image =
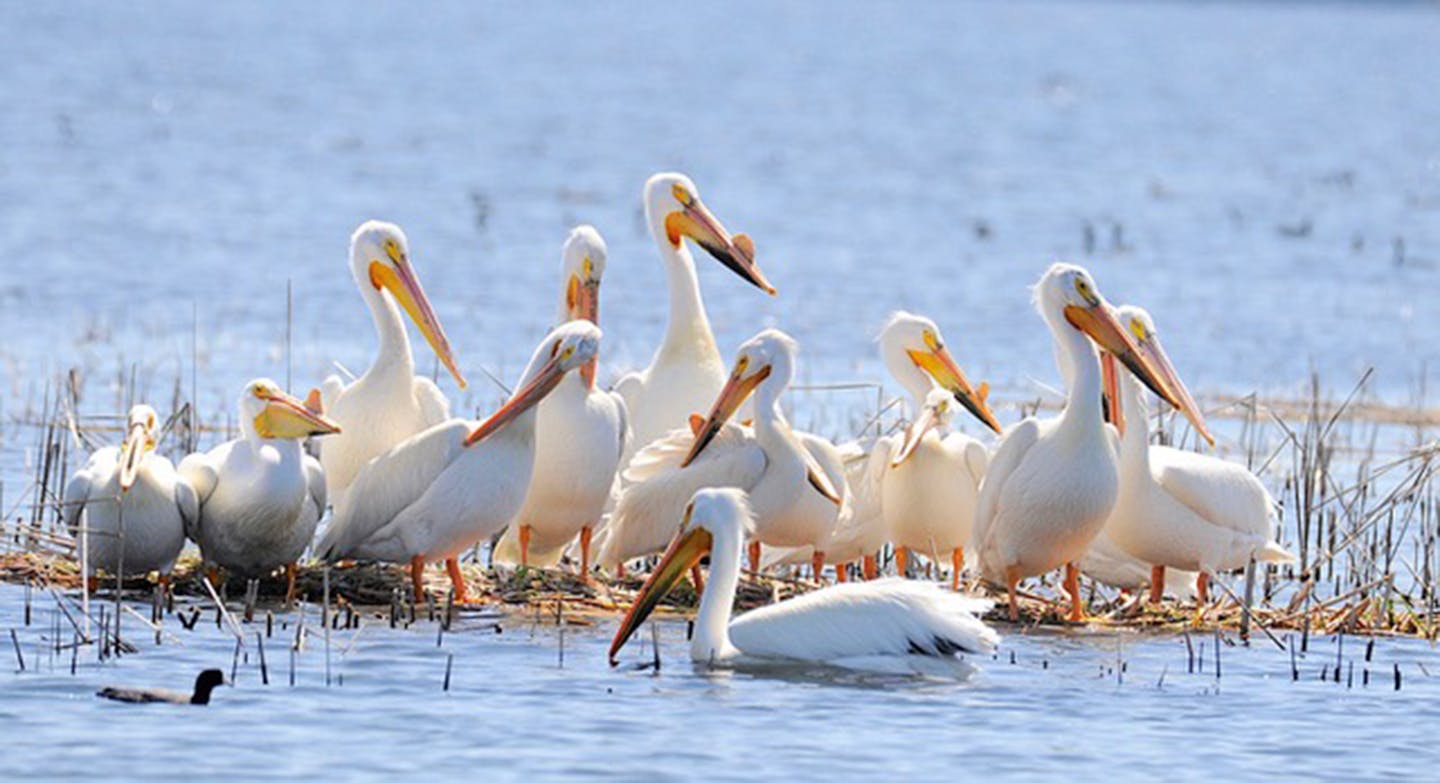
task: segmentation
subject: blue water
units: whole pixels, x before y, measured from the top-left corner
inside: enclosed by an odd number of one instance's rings
[[[1342,390],[1373,365],[1377,394],[1410,402],[1440,356],[1440,93],[1440,10],[1432,3],[689,3],[658,6],[546,3],[362,6],[334,1],[270,7],[92,3],[0,5],[7,50],[0,62],[0,325],[0,472],[9,511],[29,475],[36,432],[12,420],[38,407],[47,382],[74,365],[85,370],[84,413],[115,413],[133,367],[137,396],[168,404],[178,380],[188,393],[194,318],[201,414],[222,421],[243,381],[264,373],[307,388],[339,362],[358,371],[374,350],[370,325],[347,272],[346,238],[359,221],[380,216],[406,227],[415,264],[474,384],[466,393],[441,380],[461,411],[494,403],[481,366],[511,380],[554,314],[559,242],[577,221],[597,224],[611,247],[602,305],[605,377],[648,361],[665,319],[660,263],[640,220],[639,187],[657,169],[687,171],[721,220],[751,234],[780,296],[770,300],[704,258],[699,272],[713,324],[726,351],[763,324],[781,326],[800,338],[805,381],[880,380],[872,337],[886,313],[901,306],[934,315],[969,374],[997,386],[1007,423],[1017,401],[1056,381],[1046,330],[1028,306],[1028,285],[1057,257],[1086,263],[1112,301],[1147,304],[1190,385],[1203,391],[1297,393],[1312,369]],[[1296,685],[1287,654],[1266,646],[1225,649],[1223,678],[1187,673],[1182,639],[1007,635],[1005,651],[970,683],[938,685],[815,677],[718,676],[690,669],[673,626],[660,676],[606,668],[607,626],[568,635],[564,670],[553,630],[457,631],[443,642],[456,659],[452,692],[439,692],[445,659],[430,629],[368,629],[336,669],[345,685],[326,689],[316,647],[300,657],[297,689],[260,686],[253,664],[209,711],[124,710],[89,696],[102,683],[185,685],[199,666],[229,667],[234,643],[207,624],[192,634],[170,621],[181,641],[106,663],[34,673],[37,628],[19,628],[33,671],[0,678],[0,721],[20,743],[0,755],[5,777],[72,775],[116,768],[138,778],[194,771],[248,777],[434,771],[510,778],[585,773],[616,777],[953,777],[1004,772],[1033,776],[1420,776],[1436,758],[1422,727],[1434,720],[1436,654],[1421,643],[1381,642],[1375,671],[1403,665],[1405,689],[1356,688],[1318,682],[1335,642],[1317,639]],[[0,635],[20,624],[18,590],[0,588]],[[293,331],[286,360],[286,282],[294,287]],[[1129,671],[1116,681],[1117,647]]]

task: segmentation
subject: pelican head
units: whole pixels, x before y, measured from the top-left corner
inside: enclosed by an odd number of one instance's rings
[[[1198,405],[1175,369],[1163,347],[1150,314],[1139,306],[1123,305],[1116,309],[1121,323],[1132,335],[1141,354],[1156,367],[1168,386],[1175,391],[1181,402],[1179,408],[1199,434],[1213,446],[1215,441],[1208,429]],[[1113,389],[1107,389],[1107,393],[1118,412],[1118,398]],[[1106,376],[1113,377],[1113,371]]]
[[[954,398],[948,390],[933,387],[926,397],[919,413],[907,428],[905,436],[900,448],[892,460],[891,467],[898,467],[910,457],[928,432],[934,429],[943,430],[948,427],[953,414],[953,406]]]
[[[1042,315],[1053,327],[1062,322],[1084,334],[1101,349],[1110,352],[1150,389],[1177,408],[1181,407],[1178,398],[1162,378],[1159,369],[1140,351],[1132,334],[1121,325],[1114,308],[1104,299],[1090,274],[1084,268],[1071,264],[1055,263],[1043,275],[1035,289],[1035,298]]]
[[[688,466],[709,444],[748,397],[767,379],[778,387],[787,386],[793,374],[794,361],[799,348],[797,342],[783,331],[771,328],[762,331],[742,344],[739,348],[728,380],[714,404],[707,419],[698,431],[693,446],[681,466]]]
[[[376,293],[387,291],[413,321],[431,347],[461,388],[465,388],[466,380],[458,368],[454,352],[439,321],[409,260],[408,243],[403,231],[395,224],[371,220],[359,226],[351,237],[351,253],[352,269],[359,285],[371,287]]]
[[[602,236],[592,225],[581,225],[572,230],[565,243],[562,252],[562,274],[565,281],[564,303],[562,309],[562,320],[587,320],[598,325],[599,290],[606,264],[607,248]],[[597,356],[581,368],[581,374],[587,387],[593,388],[597,361]]]
[[[753,516],[745,492],[736,488],[706,488],[696,492],[686,509],[678,532],[636,597],[616,633],[609,651],[610,663],[615,666],[617,653],[641,626],[673,586],[708,553],[721,547],[728,548],[737,564],[746,533],[753,528]]]
[[[263,439],[300,439],[314,435],[336,434],[341,431],[339,425],[323,415],[308,409],[302,401],[286,393],[273,380],[262,378],[251,381],[246,387],[239,400],[239,411],[242,422],[248,422],[257,436]]]
[[[121,446],[119,485],[122,493],[128,492],[138,478],[139,470],[146,456],[157,447],[159,423],[156,411],[150,405],[140,404],[132,407],[128,416],[126,433]]]
[[[566,373],[581,367],[598,355],[601,331],[597,325],[585,320],[573,320],[560,325],[551,331],[537,347],[514,393],[498,410],[474,429],[466,439],[465,446],[471,446],[481,441],[536,405],[556,388]]]
[[[697,243],[718,261],[752,284],[772,295],[777,293],[756,264],[754,243],[747,234],[739,233],[732,236],[702,202],[694,183],[685,175],[677,173],[658,173],[646,182],[644,194],[646,218],[657,240],[666,242],[677,251],[686,237]]]
[[[1003,430],[986,403],[988,385],[982,383],[978,390],[972,386],[948,350],[938,327],[930,318],[902,311],[893,314],[882,329],[880,340],[882,357],[890,373],[911,389],[925,389],[937,384],[948,392],[978,419],[997,433]]]

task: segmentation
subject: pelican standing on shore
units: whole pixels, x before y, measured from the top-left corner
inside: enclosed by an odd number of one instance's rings
[[[779,411],[779,398],[792,379],[797,346],[793,339],[779,330],[766,329],[741,345],[730,376],[703,422],[695,422],[693,430],[677,430],[638,453],[625,474],[626,485],[616,505],[598,561],[606,568],[661,550],[671,538],[689,500],[698,490],[708,487],[737,487],[747,491],[757,519],[750,554],[752,568],[759,569],[760,544],[779,547],[813,546],[812,560],[817,577],[826,560],[822,548],[834,527],[845,496],[843,463],[833,445],[825,449],[818,439],[797,434]],[[756,403],[753,429],[730,422],[734,413],[753,392]]]
[[[1035,285],[1035,303],[1053,336],[1062,373],[1068,384],[1066,405],[1059,415],[1047,419],[1027,418],[1007,432],[991,460],[978,500],[975,535],[984,576],[1007,586],[1011,620],[1019,620],[1016,586],[1020,579],[1065,566],[1065,587],[1070,603],[1069,620],[1083,621],[1077,563],[1094,537],[1101,531],[1117,500],[1119,485],[1115,436],[1102,420],[1101,365],[1091,341],[1114,354],[1135,375],[1179,408],[1179,401],[1116,318],[1112,307],[1104,300],[1088,272],[1071,264],[1054,264]]]
[[[634,453],[686,423],[689,416],[700,411],[713,400],[725,381],[725,366],[712,333],[701,296],[694,260],[685,241],[687,237],[745,280],[772,295],[777,293],[756,264],[754,244],[746,234],[731,235],[703,203],[692,180],[680,173],[660,173],[651,177],[644,186],[644,204],[647,223],[663,261],[669,291],[669,317],[663,341],[647,369],[624,376],[615,385],[629,410],[632,436],[620,464],[626,467]]]
[[[326,485],[321,464],[304,453],[302,443],[306,437],[339,433],[341,428],[326,417],[307,409],[301,401],[287,394],[268,378],[248,383],[238,402],[241,437],[221,444],[208,452],[189,455],[179,465],[180,474],[194,489],[199,506],[193,516],[187,513],[186,532],[200,547],[204,561],[248,578],[258,578],[284,565],[287,575],[287,603],[294,599],[295,563],[312,541],[320,517],[326,506]]]
[[[461,552],[497,532],[514,518],[526,496],[535,460],[536,406],[559,386],[567,374],[586,365],[597,355],[601,331],[589,321],[570,321],[552,330],[535,350],[511,398],[482,423],[454,418],[408,439],[364,467],[338,505],[316,551],[324,560],[357,559],[410,564],[416,600],[425,594],[422,578],[424,563],[444,559],[458,602],[470,600],[457,558]]]
[[[1152,565],[1150,602],[1160,602],[1167,569],[1198,571],[1196,595],[1202,605],[1208,600],[1207,583],[1213,574],[1245,567],[1252,557],[1264,562],[1291,563],[1295,557],[1273,540],[1277,525],[1276,504],[1260,480],[1242,466],[1207,455],[1149,444],[1148,406],[1143,389],[1130,377],[1118,377],[1117,411],[1123,411],[1120,447],[1120,495],[1104,530],[1120,548],[1139,560]],[[1139,307],[1119,307],[1120,322],[1129,330],[1146,360],[1159,369],[1171,388],[1180,390],[1181,401],[1194,405],[1163,348],[1149,313]],[[1202,424],[1196,426],[1201,435],[1212,441]]]
[[[185,545],[185,516],[196,515],[194,490],[179,476],[170,460],[154,452],[160,427],[155,409],[144,404],[131,407],[122,445],[98,449],[64,486],[63,520],[78,541],[81,535],[84,515],[86,583],[97,568],[116,575],[143,574],[158,570],[161,585],[168,584],[173,564]]]
[[[1000,637],[976,617],[989,609],[989,602],[942,591],[932,585],[896,579],[836,585],[751,611],[731,620],[745,538],[753,519],[744,492],[734,488],[700,490],[684,510],[677,535],[635,599],[615,635],[608,653],[613,666],[619,651],[673,585],[708,554],[710,558],[708,586],[703,592],[690,645],[691,661],[725,667],[767,661],[809,661],[862,669],[903,670],[933,673],[939,667],[964,667],[960,653],[986,654],[995,649]]]
[[[625,404],[618,394],[595,388],[596,355],[576,372],[569,374],[537,408],[535,431],[535,463],[529,490],[519,515],[511,522],[495,553],[496,561],[543,566],[557,562],[566,545],[580,535],[581,579],[588,579],[591,556],[591,537],[612,491],[627,433]],[[562,276],[564,281],[559,322],[585,320],[598,324],[599,291],[607,259],[606,243],[596,229],[585,224],[571,231],[562,251]]]
[[[409,437],[449,418],[449,402],[433,381],[416,375],[413,356],[400,311],[405,310],[462,390],[466,385],[446,336],[411,263],[406,236],[397,225],[370,220],[357,228],[350,241],[350,264],[355,283],[373,319],[379,342],[378,352],[368,371],[347,385],[338,375],[330,375],[319,390],[322,410],[344,433],[322,440],[319,453],[331,502],[338,503],[360,469],[375,457]]]

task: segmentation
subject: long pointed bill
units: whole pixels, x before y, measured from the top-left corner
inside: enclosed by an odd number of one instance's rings
[[[523,413],[537,404],[559,385],[564,376],[564,372],[558,359],[553,358],[538,371],[533,379],[520,389],[499,409],[472,431],[465,441],[466,447],[471,446],[492,434]]]
[[[1177,393],[1180,403],[1177,407],[1197,431],[1212,447],[1215,443],[1215,439],[1208,429],[1198,405],[1175,370],[1159,340],[1158,335],[1151,333],[1148,338],[1138,341],[1139,350],[1150,362],[1154,364],[1169,387]]]
[[[726,385],[722,390],[705,422],[700,426],[691,449],[682,463],[681,468],[688,466],[707,446],[744,401],[770,374],[771,368],[767,365],[747,377],[741,375],[740,367],[733,371]]]
[[[708,530],[697,526],[689,529],[690,508],[686,510],[686,519],[680,531],[672,541],[662,558],[642,587],[620,625],[613,640],[608,653],[610,665],[617,665],[617,653],[641,626],[672,587],[690,571],[713,546],[713,536]]]
[[[407,258],[403,254],[392,256],[393,267],[376,262],[370,265],[371,284],[388,290],[413,321],[435,353],[462,389],[468,384],[458,368],[455,356],[444,330]]]
[[[983,384],[978,392],[970,383],[945,346],[937,345],[926,351],[907,351],[914,363],[927,373],[943,388],[951,392],[964,407],[983,423],[997,433],[1001,433],[1002,429],[986,402],[989,387]]]
[[[689,237],[725,266],[750,283],[772,295],[777,293],[756,263],[754,242],[744,233],[732,236],[698,199],[693,198],[681,210],[668,214],[665,223],[668,237],[672,243],[678,246],[682,237]]]
[[[1104,351],[1101,358],[1102,366],[1102,386],[1108,419],[1116,428],[1117,432],[1123,435],[1125,431],[1124,413],[1118,390],[1118,369],[1113,355],[1109,351]]]
[[[340,433],[341,429],[337,423],[323,415],[309,410],[301,400],[282,392],[264,396],[266,405],[255,421],[256,430],[262,437],[288,439]]]
[[[1102,301],[1091,307],[1069,305],[1064,309],[1065,316],[1072,325],[1086,334],[1103,349],[1111,352],[1137,378],[1160,397],[1179,409],[1180,402],[1161,377],[1159,371],[1148,358],[1141,353],[1129,332],[1122,327],[1114,311]]]
[[[933,408],[927,405],[921,411],[917,417],[907,429],[905,438],[899,450],[892,459],[891,466],[896,468],[903,463],[912,455],[927,433],[940,423]]]
[[[137,479],[140,466],[149,448],[149,436],[143,423],[137,422],[131,425],[121,449],[119,483],[121,492],[125,493],[131,488]]]
[[[566,297],[567,316],[569,320],[587,320],[598,325],[599,289],[601,280],[595,279],[584,281],[577,275],[572,275],[567,286]],[[579,369],[587,388],[593,388],[599,356],[588,361]]]

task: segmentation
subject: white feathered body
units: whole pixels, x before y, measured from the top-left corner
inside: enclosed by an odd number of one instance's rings
[[[260,576],[299,559],[311,542],[327,501],[324,472],[316,460],[304,454],[299,441],[248,437],[226,442],[206,453],[188,455],[181,463],[179,473],[194,487],[199,500],[198,516],[187,521],[187,532],[200,547],[205,560],[245,576]]]
[[[979,441],[957,432],[944,436],[933,430],[927,433],[905,461],[886,470],[882,482],[882,503],[892,541],[921,555],[946,557],[952,550],[968,545],[973,531],[977,501],[988,458],[985,447]]]
[[[1152,575],[1151,565],[1136,558],[1122,548],[1110,537],[1107,526],[1093,541],[1080,562],[1081,571],[1094,580],[1118,589],[1132,591],[1140,590],[1149,586]],[[1172,568],[1165,571],[1164,592],[1180,599],[1190,599],[1196,595],[1196,572]]]
[[[120,492],[120,448],[108,446],[93,453],[84,467],[67,482],[64,494],[64,519],[72,534],[79,538],[82,514],[88,533],[88,560],[91,571],[97,568],[116,574],[122,565],[127,575],[154,571],[168,575],[185,544],[185,526],[181,506],[194,510],[194,493],[176,471],[170,459],[154,453],[146,455],[128,492]]]
[[[544,567],[556,563],[565,547],[585,526],[598,527],[615,482],[626,435],[626,410],[619,395],[589,387],[578,373],[566,377],[555,391],[536,408],[534,471],[524,503],[495,550],[496,561],[517,564],[520,560],[518,530],[525,524],[531,528],[529,563]]]
[[[414,435],[449,419],[449,403],[431,379],[413,376],[413,365],[397,360],[393,366],[378,364],[363,376],[347,385],[337,376],[330,376],[321,388],[324,413],[341,427],[340,433],[320,439],[320,463],[324,467],[330,500],[338,504],[360,470],[373,459]]]
[[[615,384],[615,391],[622,397],[630,418],[631,440],[625,455],[627,461],[648,445],[669,435],[673,429],[684,427],[692,414],[704,414],[725,384],[727,370],[706,322],[700,321],[690,329],[694,333],[667,340],[645,370],[624,376]]]

